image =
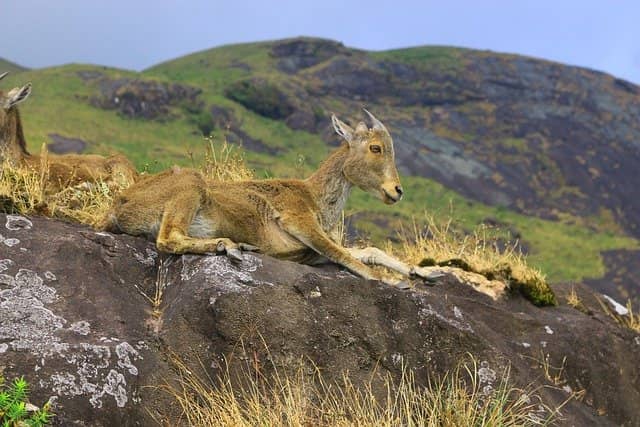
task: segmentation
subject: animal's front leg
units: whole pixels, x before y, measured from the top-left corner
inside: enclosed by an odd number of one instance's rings
[[[366,248],[347,248],[351,255],[368,265],[375,265],[382,266],[399,273],[410,278],[420,278],[428,282],[430,282],[445,275],[437,269],[431,269],[411,266],[375,247],[368,247]]]
[[[306,224],[302,221],[293,222],[284,220],[282,223],[287,232],[304,244],[323,256],[334,262],[343,266],[354,273],[369,280],[379,280],[389,285],[403,288],[406,287],[406,283],[393,281],[383,278],[364,263],[352,255],[347,248],[342,247],[329,238],[322,230],[319,226],[311,222]]]

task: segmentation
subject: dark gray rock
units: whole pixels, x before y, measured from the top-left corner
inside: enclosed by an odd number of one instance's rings
[[[240,345],[265,367],[272,364],[286,371],[302,355],[311,358],[330,381],[347,372],[356,384],[368,380],[374,372],[399,375],[403,365],[415,370],[419,382],[445,374],[470,352],[482,365],[484,386],[494,386],[507,366],[516,385],[549,385],[538,362],[546,356],[553,366],[564,366],[565,388],[540,388],[539,394],[548,405],[559,405],[571,391],[586,390],[582,401],[571,400],[561,411],[565,425],[632,425],[640,416],[639,336],[617,326],[602,312],[594,294],[587,287],[576,287],[589,315],[569,307],[537,308],[516,295],[497,302],[448,276],[431,288],[419,286],[409,291],[401,291],[373,281],[365,281],[335,267],[315,268],[248,253],[238,265],[221,256],[159,256],[150,242],[128,236],[97,233],[85,227],[46,219],[0,215],[0,372],[9,377],[24,375],[33,387],[32,400],[37,404],[51,398],[55,403],[56,425],[126,426],[153,425],[152,416],[171,425],[182,425],[169,396],[155,388],[177,378],[167,360],[175,353],[196,372],[218,373],[224,357],[236,352]],[[165,286],[159,316],[153,314],[147,296],[154,294],[157,282]],[[233,359],[230,369],[240,369],[241,360]]]
[[[271,50],[271,56],[278,59],[277,66],[281,71],[288,73],[295,73],[303,69],[311,67],[339,54],[349,53],[350,49],[345,48],[343,44],[330,40],[303,38],[296,38],[298,39],[287,40],[276,42]]]
[[[254,112],[263,116],[274,119],[283,119],[289,116],[294,110],[293,102],[289,98],[284,90],[275,83],[259,78],[242,80],[234,83],[225,90],[225,95],[229,98],[239,103]]]
[[[202,107],[202,102],[197,99],[202,90],[198,88],[176,83],[169,83],[150,80],[123,78],[119,79],[102,78],[98,82],[101,94],[90,98],[89,102],[95,107],[112,110],[116,110],[125,117],[152,120],[165,120],[171,118],[170,107],[185,104],[190,110],[196,110]]]
[[[88,143],[78,138],[66,137],[58,134],[52,133],[54,134],[49,134],[49,138],[53,141],[47,144],[47,149],[51,152],[57,154],[79,153],[83,152]]]

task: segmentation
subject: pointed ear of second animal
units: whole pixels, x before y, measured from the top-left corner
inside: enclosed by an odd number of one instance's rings
[[[10,90],[5,97],[4,101],[4,108],[8,109],[26,100],[31,93],[32,87],[31,83],[27,83],[27,84],[21,87]]]

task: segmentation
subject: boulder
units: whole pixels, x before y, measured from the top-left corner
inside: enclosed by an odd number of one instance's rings
[[[167,120],[172,118],[171,108],[181,106],[197,110],[202,109],[202,101],[197,99],[202,90],[198,88],[176,83],[169,83],[152,80],[134,79],[128,78],[112,79],[104,77],[99,80],[100,95],[90,98],[89,102],[95,107],[110,110],[117,110],[123,117],[150,120]]]
[[[324,118],[324,110],[311,101],[305,89],[293,83],[283,84],[259,78],[252,78],[236,81],[225,90],[225,96],[257,114],[274,120],[283,120],[288,127],[295,130],[304,130],[310,132],[316,132],[320,121]]]
[[[239,103],[248,109],[262,116],[273,119],[284,119],[294,112],[294,108],[293,101],[288,97],[286,92],[276,84],[265,79],[254,78],[237,81],[227,88],[225,92],[226,97]]]
[[[351,54],[350,50],[344,47],[342,43],[329,40],[308,38],[297,38],[275,42],[270,52],[271,57],[277,58],[277,68],[281,71],[291,74],[296,73],[301,70],[312,67],[330,58],[339,54]]]
[[[356,384],[366,381],[375,373],[399,376],[404,366],[414,370],[419,383],[447,374],[464,356],[471,354],[481,364],[483,386],[490,390],[509,367],[511,381],[518,386],[535,385],[545,404],[558,407],[573,392],[584,391],[581,399],[572,399],[561,409],[562,425],[631,425],[640,418],[640,373],[636,366],[640,356],[640,336],[620,327],[603,313],[594,293],[585,287],[575,286],[584,306],[582,311],[566,306],[538,308],[515,294],[496,301],[447,275],[431,288],[419,284],[407,292],[353,276],[335,266],[316,268],[247,253],[241,263],[233,263],[224,256],[169,256],[156,253],[154,245],[143,239],[94,231],[86,227],[43,218],[0,214],[0,373],[9,378],[24,375],[32,387],[31,399],[36,405],[51,399],[56,417],[53,425],[121,426],[152,425],[160,420],[168,425],[182,425],[170,396],[158,388],[178,378],[169,360],[176,355],[197,373],[204,368],[211,377],[218,374],[225,358],[241,348],[264,366],[276,366],[286,371],[303,355],[313,361],[329,381],[347,373]],[[545,359],[552,367],[562,367],[562,383],[552,384],[541,367]],[[152,305],[157,289],[162,289],[161,297]],[[231,370],[243,358],[231,359]]]

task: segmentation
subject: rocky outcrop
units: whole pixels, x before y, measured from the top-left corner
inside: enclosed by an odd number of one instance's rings
[[[225,95],[229,98],[241,104],[250,110],[263,116],[274,119],[284,119],[293,113],[294,107],[284,91],[277,84],[261,79],[249,79],[236,82],[225,91]]]
[[[246,150],[262,153],[267,153],[270,155],[277,155],[282,151],[280,148],[269,145],[259,139],[252,137],[242,129],[242,122],[236,116],[233,110],[215,105],[210,108],[208,112],[204,112],[198,117],[202,117],[206,125],[206,129],[201,128],[204,135],[208,135],[214,130],[222,130],[225,138],[227,142],[240,146]]]
[[[593,293],[584,287],[576,287],[585,307],[582,312],[567,306],[539,309],[516,295],[497,302],[448,275],[433,287],[419,286],[404,292],[373,281],[365,281],[335,267],[314,268],[247,253],[241,263],[233,263],[223,256],[165,256],[157,254],[152,243],[128,236],[99,233],[84,227],[41,218],[0,215],[0,370],[7,378],[23,374],[33,387],[32,400],[36,403],[52,399],[57,425],[125,426],[153,425],[153,418],[181,426],[168,395],[156,387],[176,379],[168,355],[177,354],[197,372],[203,365],[211,376],[216,374],[224,358],[241,345],[259,361],[287,370],[300,354],[313,360],[330,381],[347,372],[356,383],[369,379],[374,371],[399,375],[404,364],[414,370],[419,381],[444,374],[469,352],[481,363],[487,393],[509,366],[512,380],[518,385],[550,385],[540,364],[546,357],[554,367],[564,366],[561,386],[539,388],[545,403],[558,406],[572,392],[585,391],[582,400],[572,399],[561,411],[564,425],[632,425],[640,416],[640,373],[636,367],[640,352],[640,337],[614,324],[600,309]],[[157,311],[153,311],[149,301],[160,284],[164,291]]]
[[[57,154],[82,153],[87,146],[87,142],[81,139],[68,137],[53,133],[48,135],[51,140],[51,142],[47,144],[48,151]]]
[[[316,132],[320,122],[326,122],[322,108],[313,105],[305,89],[299,86],[290,84],[285,85],[259,78],[254,78],[237,81],[225,90],[226,97],[237,102],[246,108],[258,114],[271,119],[282,120],[292,129]]]
[[[100,96],[91,97],[90,102],[93,106],[105,109],[116,110],[125,117],[152,120],[165,120],[171,117],[171,107],[186,104],[189,108],[201,108],[201,102],[197,100],[197,96],[201,93],[201,89],[180,84],[138,79],[123,78],[117,79],[101,78],[98,83],[100,90]]]
[[[351,54],[352,50],[347,48],[341,43],[330,40],[307,38],[297,38],[274,43],[270,53],[272,57],[277,58],[277,68],[286,73],[295,73],[301,70],[311,67],[339,54]]]
[[[597,291],[607,294],[614,297],[618,296],[623,301],[640,301],[640,250],[613,250],[604,252],[603,253],[604,262],[607,267],[605,276],[597,279],[588,279],[584,282]]]

